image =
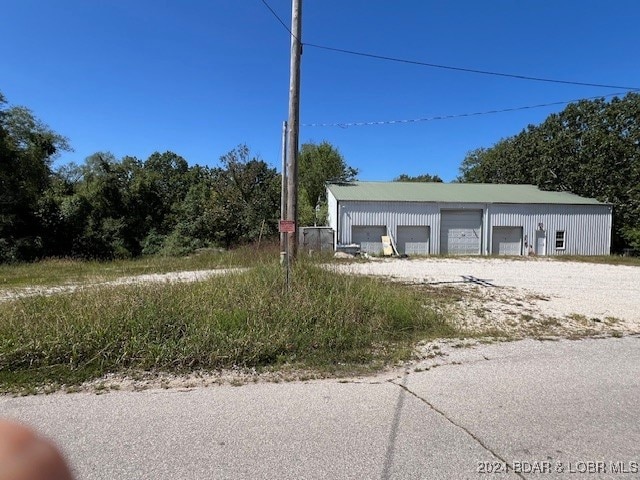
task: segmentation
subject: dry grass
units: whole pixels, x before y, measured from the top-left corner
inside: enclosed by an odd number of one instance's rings
[[[440,312],[426,305],[423,293],[376,279],[336,274],[301,260],[294,268],[291,290],[285,293],[282,268],[273,261],[259,264],[246,272],[215,278],[196,284],[167,284],[101,287],[65,294],[17,299],[0,304],[0,389],[7,391],[29,390],[77,384],[109,374],[135,371],[183,373],[216,369],[291,366],[313,370],[330,371],[388,364],[410,357],[416,340],[448,336],[455,333]]]
[[[48,259],[32,263],[8,264],[0,264],[0,288],[12,288],[59,285],[72,283],[101,282],[115,279],[120,277],[145,274],[242,266],[249,266],[259,262],[278,258],[278,247],[272,243],[259,246],[251,245],[228,251],[210,249],[201,251],[186,257],[156,256],[127,260],[101,261],[89,261],[70,259]]]

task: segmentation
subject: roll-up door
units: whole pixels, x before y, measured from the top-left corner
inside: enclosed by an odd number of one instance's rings
[[[441,213],[441,227],[440,242],[441,246],[440,250],[441,254],[466,255],[478,255],[481,253],[482,223],[482,210],[443,210]]]
[[[429,250],[430,226],[398,226],[396,242],[398,250],[400,254],[415,255],[427,255],[431,252]]]
[[[352,243],[360,244],[361,251],[371,254],[377,255],[381,254],[383,249],[381,237],[387,234],[387,230],[385,226],[352,226]]]
[[[522,227],[494,226],[492,232],[492,254],[496,255],[522,255]]]

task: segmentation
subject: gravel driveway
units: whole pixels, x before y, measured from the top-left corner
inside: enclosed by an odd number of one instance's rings
[[[149,283],[190,283],[203,281],[214,276],[242,272],[247,270],[247,268],[221,268],[219,269],[188,271],[182,271],[157,274],[147,274],[123,277],[114,280],[101,282],[89,282],[81,284],[68,284],[64,285],[47,287],[39,286],[5,290],[5,291],[0,290],[0,302],[20,298],[41,295],[51,295],[74,292],[78,290],[102,286],[110,286],[133,285]]]
[[[447,288],[466,293],[458,302],[458,315],[461,326],[476,329],[494,329],[535,333],[535,329],[547,328],[552,333],[640,333],[640,267],[576,262],[566,262],[549,259],[514,259],[474,258],[452,259],[425,259],[378,259],[364,263],[345,264],[335,267],[340,271],[364,275],[382,276],[396,280],[422,284],[430,288]]]

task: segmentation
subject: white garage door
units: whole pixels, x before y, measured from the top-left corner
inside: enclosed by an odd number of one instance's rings
[[[415,255],[429,255],[429,250],[430,226],[397,226],[397,237],[396,241],[398,250],[400,254]]]
[[[441,212],[441,232],[440,236],[441,246],[440,250],[442,254],[465,255],[479,255],[481,251],[482,223],[482,210],[446,210]]]
[[[352,243],[360,244],[361,251],[364,252],[377,255],[381,254],[383,249],[381,237],[387,234],[387,230],[385,226],[352,226]]]
[[[514,227],[494,226],[492,232],[492,253],[495,255],[522,255],[522,227]]]

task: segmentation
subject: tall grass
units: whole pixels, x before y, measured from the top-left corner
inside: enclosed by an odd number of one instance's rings
[[[420,292],[376,279],[343,275],[300,261],[294,267],[290,292],[285,292],[282,268],[273,262],[261,264],[246,272],[213,278],[198,284],[165,284],[94,288],[68,294],[25,298],[0,304],[0,389],[11,390],[45,384],[76,384],[111,372],[156,371],[181,373],[196,369],[212,370],[237,366],[246,367],[276,366],[286,364],[296,367],[324,370],[390,362],[409,356],[413,342],[419,339],[453,334],[452,328],[434,311],[427,307]]]

